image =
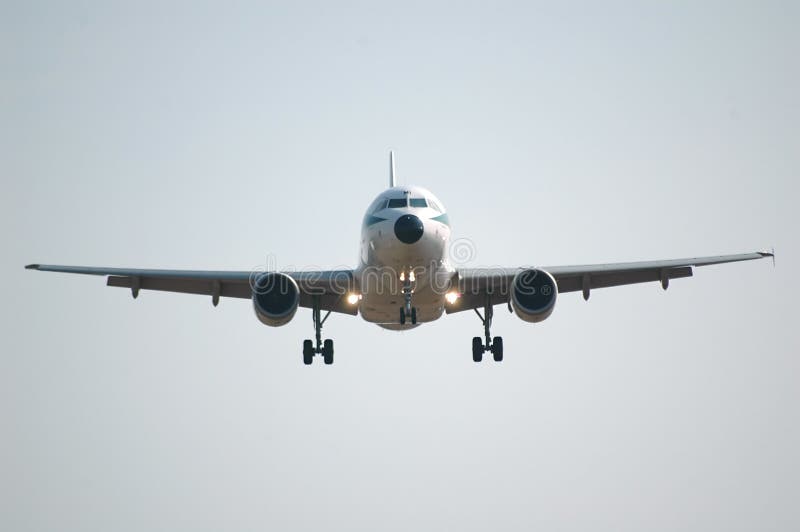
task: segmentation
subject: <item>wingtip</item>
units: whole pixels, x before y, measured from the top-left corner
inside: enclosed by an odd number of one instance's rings
[[[775,266],[775,251],[774,247],[769,251],[761,251],[757,253],[763,258],[767,258],[768,257],[772,258],[773,266]]]
[[[40,266],[39,264],[29,264],[25,266],[25,269],[34,270],[38,270]]]

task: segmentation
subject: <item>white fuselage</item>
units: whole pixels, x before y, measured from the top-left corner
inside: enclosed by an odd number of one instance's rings
[[[375,199],[365,215],[361,234],[359,267],[356,271],[361,296],[359,310],[363,319],[389,329],[402,330],[414,327],[409,320],[401,326],[400,313],[405,303],[403,291],[404,283],[412,290],[412,304],[416,311],[417,324],[436,320],[444,312],[445,294],[454,272],[447,259],[450,230],[447,214],[439,200],[426,189],[414,186],[398,186],[387,189]]]

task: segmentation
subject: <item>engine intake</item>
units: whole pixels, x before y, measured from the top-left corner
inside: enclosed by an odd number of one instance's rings
[[[255,278],[252,288],[253,292],[252,298],[255,312],[259,320],[266,325],[275,327],[284,325],[292,319],[299,305],[300,291],[296,281],[288,275],[275,272],[263,273]]]
[[[527,322],[540,322],[547,318],[552,312],[556,302],[558,289],[555,279],[547,271],[536,269],[526,269],[516,274],[512,282],[511,291],[511,300],[513,308],[518,317]]]

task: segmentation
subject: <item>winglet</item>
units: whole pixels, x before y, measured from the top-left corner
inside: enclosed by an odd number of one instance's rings
[[[770,252],[765,251],[761,251],[757,253],[763,258],[770,257],[772,257],[773,267],[775,267],[775,252],[774,247],[772,247]]]
[[[390,150],[390,176],[389,187],[396,187],[395,167],[394,154],[393,150]]]
[[[40,266],[39,264],[30,264],[25,266],[25,269],[38,270]]]

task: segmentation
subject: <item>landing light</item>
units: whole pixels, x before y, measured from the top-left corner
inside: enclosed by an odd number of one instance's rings
[[[460,296],[459,292],[452,291],[445,294],[445,298],[446,300],[449,304],[453,304],[457,301]]]
[[[353,305],[360,301],[362,296],[359,294],[353,293],[349,293],[347,296],[347,300],[348,304]]]

